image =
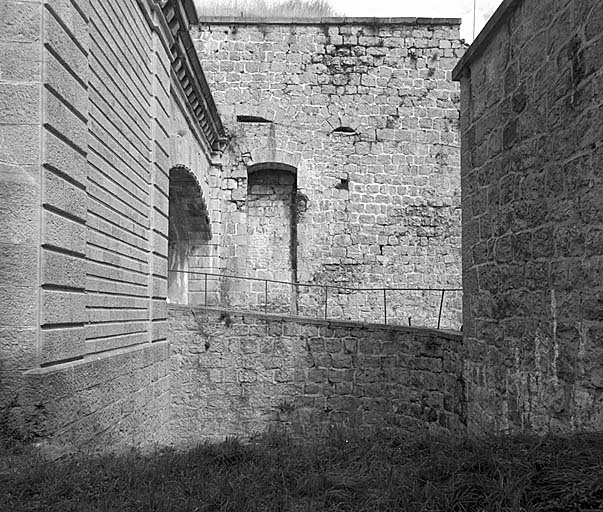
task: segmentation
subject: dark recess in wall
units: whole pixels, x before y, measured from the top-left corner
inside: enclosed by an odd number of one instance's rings
[[[243,115],[238,115],[236,119],[237,119],[237,122],[246,123],[271,123],[273,122],[265,118],[259,116]]]

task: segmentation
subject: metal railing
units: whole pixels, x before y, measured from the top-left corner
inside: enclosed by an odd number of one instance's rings
[[[329,319],[329,303],[328,299],[330,290],[336,291],[357,292],[381,292],[382,296],[383,312],[383,323],[388,326],[388,293],[399,292],[428,292],[439,293],[440,297],[437,328],[440,329],[445,298],[446,293],[455,293],[462,292],[462,288],[434,288],[412,287],[395,287],[359,288],[329,284],[328,285],[275,280],[275,279],[240,276],[195,271],[177,270],[169,270],[168,273],[180,273],[192,275],[200,275],[204,277],[204,305],[208,306],[208,285],[209,277],[213,277],[220,280],[227,279],[256,282],[260,282],[264,283],[264,303],[263,305],[264,313],[268,313],[269,303],[269,284],[287,285],[297,291],[299,288],[320,289],[324,290],[323,314],[319,316],[325,319]],[[408,322],[411,326],[411,317],[409,317]]]

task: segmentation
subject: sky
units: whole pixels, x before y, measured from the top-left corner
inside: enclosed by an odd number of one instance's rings
[[[470,44],[474,39],[473,26],[475,4],[475,35],[478,34],[503,0],[328,0],[337,14],[350,17],[409,17],[462,18],[461,37]],[[215,5],[221,7],[225,5],[253,3],[253,0],[194,0],[198,4]],[[286,0],[265,0],[269,4],[281,4]]]
[[[419,17],[462,18],[461,37],[470,43],[473,39],[473,20],[474,0],[333,0],[329,1],[337,12],[347,16],[396,17]],[[476,36],[503,0],[475,0],[476,6]]]

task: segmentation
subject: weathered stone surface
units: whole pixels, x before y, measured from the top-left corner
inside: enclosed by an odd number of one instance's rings
[[[41,71],[41,58],[39,45],[34,43],[28,44],[23,44],[0,42],[0,51],[4,56],[0,65],[0,80],[5,81],[21,81],[26,82],[39,80]]]
[[[250,200],[255,192],[246,172],[263,168],[296,172],[297,187],[293,252],[296,268],[290,270],[300,282],[358,287],[460,288],[460,200],[458,114],[458,88],[451,80],[451,70],[463,51],[456,22],[448,20],[393,20],[381,26],[352,22],[312,23],[272,22],[262,25],[211,20],[202,23],[194,36],[200,58],[220,112],[232,135],[225,160],[222,188],[225,200],[223,252],[228,273],[283,280],[280,267],[270,270],[250,264],[249,254],[266,250],[264,242],[249,236],[250,231],[267,233],[270,216],[264,216],[264,226],[256,226]],[[397,291],[389,294],[389,322],[419,325],[437,326],[439,294]],[[382,292],[353,293],[331,290],[330,317],[380,321],[384,319]],[[320,314],[324,304],[324,289],[301,287],[292,295],[285,285],[274,285],[270,304],[280,299],[281,307],[309,315]],[[225,281],[229,303],[263,306],[265,292],[245,283]],[[442,326],[460,328],[460,293],[449,295],[444,306]]]
[[[40,86],[36,84],[24,84],[0,83],[0,123],[5,124],[17,124],[21,125],[28,124],[35,124],[39,123],[39,106]]]
[[[58,361],[67,360],[84,356],[86,352],[85,337],[85,330],[82,326],[74,327],[47,329],[43,330],[40,334],[41,364],[49,364]]]
[[[454,72],[461,81],[463,213],[463,262],[465,357],[464,377],[467,384],[469,429],[476,431],[492,430],[501,431],[534,430],[538,432],[603,428],[600,371],[603,360],[601,346],[603,253],[599,235],[603,225],[601,107],[600,83],[603,76],[601,60],[585,56],[603,40],[602,32],[591,29],[602,24],[603,13],[597,1],[540,2],[516,2],[498,17],[499,23],[467,55]]]
[[[46,2],[3,2],[0,8],[0,108],[1,256],[2,294],[0,350],[0,416],[4,427],[0,435],[45,440],[76,446],[123,446],[167,441],[169,412],[165,307],[157,307],[150,318],[150,304],[165,299],[165,268],[159,254],[167,255],[167,178],[150,181],[151,172],[168,173],[150,164],[154,131],[163,142],[171,119],[164,113],[163,124],[152,125],[158,116],[148,106],[153,95],[150,63],[157,61],[156,69],[165,77],[156,95],[162,94],[158,107],[169,101],[170,57],[163,47],[154,52],[144,3],[127,2],[116,4],[83,0],[50,0]],[[150,252],[151,219],[158,227],[157,256]],[[208,160],[207,148],[197,147],[198,161]],[[156,277],[151,277],[150,262],[159,259]],[[159,208],[164,214],[159,220],[151,214]],[[88,377],[102,374],[104,381]]]
[[[458,206],[457,91],[449,79],[452,62],[462,50],[454,21],[388,20],[380,30],[367,21],[291,32],[292,24],[277,24],[265,32],[252,25],[246,45],[233,31],[206,65],[215,83],[213,91],[232,127],[236,115],[263,115],[272,124],[234,130],[233,144],[221,161],[226,135],[200,76],[192,77],[194,56],[173,51],[184,46],[189,20],[171,19],[183,25],[171,36],[182,39],[169,49],[171,38],[159,34],[168,23],[152,24],[174,5],[142,1],[60,0],[9,2],[0,7],[0,252],[0,271],[5,283],[0,290],[0,418],[6,435],[76,447],[137,445],[169,442],[171,396],[168,359],[167,274],[175,269],[217,273],[255,266],[257,272],[286,274],[301,260],[299,279],[363,285],[455,286],[458,276]],[[181,352],[207,356],[202,370],[186,367],[185,387],[207,376],[212,391],[202,396],[178,394],[207,416],[201,427],[216,434],[254,432],[275,422],[323,427],[333,420],[369,428],[385,420],[391,428],[462,429],[456,336],[368,326],[359,333],[350,325],[274,320],[267,324],[246,316],[208,344],[222,343],[225,358],[196,345],[187,330],[178,330]],[[191,274],[182,290],[182,302],[215,304],[241,294],[224,279]],[[438,297],[416,296],[411,300],[390,296],[392,316],[435,319]],[[331,305],[336,316],[347,308],[368,319],[381,315],[379,296],[361,299],[341,292]],[[272,183],[247,183],[247,166],[277,162],[288,174]],[[219,426],[219,395],[240,406],[239,420]],[[194,236],[184,239],[172,207],[177,205],[196,226]],[[272,258],[252,257],[244,249],[252,232],[258,235],[255,250],[272,248]],[[458,328],[459,301],[453,297],[445,310],[445,324]],[[322,309],[322,288],[315,295],[307,291],[299,304]],[[579,235],[585,252],[598,245],[595,231]],[[581,304],[595,317],[598,297],[585,295]],[[176,169],[191,178],[185,187],[172,187]],[[275,307],[281,307],[290,292],[288,287],[271,296]],[[554,242],[564,252],[572,237],[560,231]],[[581,205],[581,216],[593,216],[594,196]],[[249,288],[259,298],[266,291],[259,282]],[[174,255],[186,262],[174,268]],[[179,429],[180,440],[194,440]],[[265,199],[281,201],[280,210]],[[258,225],[245,222],[254,213]]]
[[[40,40],[40,31],[42,8],[41,3],[6,0],[0,7],[0,40],[15,43],[35,42]]]
[[[7,1],[0,5],[0,236],[0,273],[2,280],[0,291],[0,416],[3,422],[11,414],[6,406],[14,402],[14,395],[21,386],[21,373],[36,364],[38,335],[39,284],[36,279],[38,274],[40,217],[40,124],[41,120],[40,103],[41,96],[40,73],[41,67],[40,24],[42,4]],[[5,437],[5,432],[0,431],[0,436]]]
[[[116,450],[139,444],[165,442],[167,435],[166,429],[169,418],[169,379],[166,361],[168,348],[164,342],[135,348],[120,354],[105,354],[90,361],[80,361],[49,368],[30,371],[21,378],[21,386],[13,397],[18,405],[10,410],[9,426],[21,431],[24,436],[70,447],[84,447]]]
[[[332,322],[254,314],[240,314],[178,306],[169,306],[171,356],[172,427],[175,438],[182,443],[252,434],[276,427],[284,428],[301,437],[311,437],[334,425],[345,425],[368,431],[379,427],[402,431],[462,432],[464,421],[459,334],[417,328],[391,327],[347,322]]]

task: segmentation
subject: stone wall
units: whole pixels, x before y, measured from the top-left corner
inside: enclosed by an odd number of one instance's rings
[[[39,321],[40,288],[32,276],[38,276],[40,270],[39,257],[40,235],[39,205],[41,201],[42,186],[40,149],[42,144],[41,124],[43,114],[40,109],[42,72],[42,6],[40,2],[7,1],[0,4],[0,245],[0,270],[2,277],[0,295],[0,408],[4,408],[14,397],[14,391],[21,383],[23,370],[36,365]],[[46,191],[55,192],[55,198],[73,198],[73,206],[82,214],[81,195],[72,184],[45,171]],[[0,415],[0,425],[9,421]]]
[[[248,313],[234,313],[217,309],[170,306],[172,395],[172,431],[179,443],[197,442],[201,439],[222,439],[226,436],[246,436],[272,428],[280,428],[302,437],[319,435],[336,426],[349,426],[366,432],[376,429],[393,429],[402,431],[462,432],[464,428],[463,391],[461,376],[460,334],[434,330],[342,322],[334,322]]]
[[[212,148],[190,100],[190,83],[185,91],[171,65],[177,58],[172,51],[174,40],[165,17],[170,8],[184,25],[193,3],[187,0],[158,3],[142,0],[113,2],[89,1],[4,1],[0,7],[0,190],[1,265],[2,273],[0,331],[0,437],[40,440],[81,447],[138,445],[169,441],[169,391],[166,294],[167,274],[169,169],[177,164],[188,165],[206,188]],[[169,146],[175,130],[182,140],[197,140],[193,159]],[[176,125],[171,100],[187,125]]]
[[[603,12],[600,1],[546,0],[537,2],[505,1],[454,72],[461,82],[462,142],[464,329],[466,350],[465,379],[467,384],[469,425],[472,430],[511,430],[559,431],[603,428],[603,99],[601,84],[603,77]]]
[[[224,165],[223,265],[230,274],[276,279],[276,273],[248,265],[246,254],[252,248],[248,237],[247,216],[248,168],[289,169],[297,175],[296,271],[299,282],[357,287],[460,288],[460,190],[458,116],[458,86],[451,81],[451,70],[464,50],[459,38],[459,20],[403,19],[244,20],[230,19],[205,19],[192,35],[223,121],[230,131],[231,139]],[[389,293],[389,321],[406,323],[411,316],[413,325],[437,326],[439,293],[398,291]],[[375,321],[383,319],[382,292],[330,291],[330,316]],[[302,315],[322,314],[324,290],[299,287],[297,305]],[[460,293],[447,295],[443,320],[445,327],[460,328]],[[252,303],[254,296],[245,294],[249,286],[227,280],[223,284],[230,300]]]

